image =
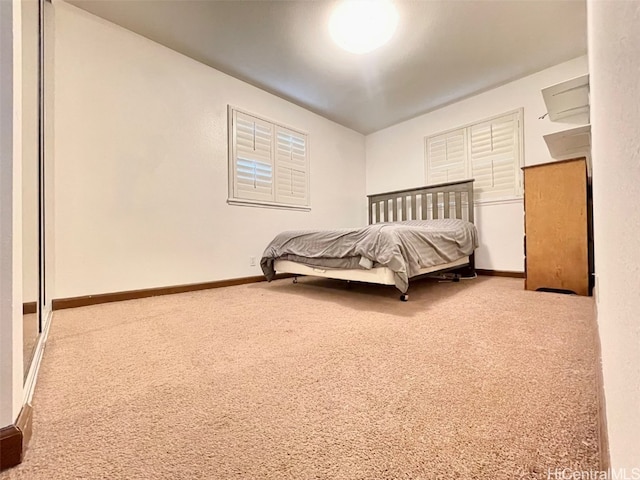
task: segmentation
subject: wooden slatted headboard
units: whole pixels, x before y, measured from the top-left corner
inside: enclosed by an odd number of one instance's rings
[[[390,192],[368,195],[369,205],[369,224],[381,222],[387,222],[407,220],[420,220],[444,218],[459,218],[474,223],[473,179],[470,179]]]

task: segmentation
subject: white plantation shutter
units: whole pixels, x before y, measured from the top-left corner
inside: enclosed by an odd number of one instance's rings
[[[250,114],[244,113],[229,107],[230,124],[229,137],[230,167],[230,203],[273,205],[279,207],[289,207],[296,208],[309,206],[309,160],[307,135],[278,125]]]
[[[272,156],[273,126],[257,118],[235,111],[234,116],[235,135],[234,184],[234,192],[236,197],[245,199],[269,201],[273,199],[273,161]]]
[[[427,182],[431,184],[461,180],[467,178],[467,150],[466,129],[462,129],[428,138],[426,147],[427,155]]]
[[[445,133],[426,138],[426,179],[428,184],[448,182],[473,178],[475,196],[477,200],[505,199],[521,196],[521,171],[522,108],[520,110]]]
[[[493,120],[474,125],[470,129],[470,162],[471,170],[470,177],[475,179],[474,188],[480,199],[515,196],[517,192],[519,170],[520,166],[519,153],[518,114],[511,114]]]
[[[275,189],[275,202],[297,205],[307,205],[308,180],[307,143],[305,135],[280,127],[276,127],[276,149],[275,162],[276,166]]]

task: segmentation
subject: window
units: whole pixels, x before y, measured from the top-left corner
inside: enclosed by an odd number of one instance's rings
[[[307,135],[233,108],[229,106],[229,203],[247,205],[268,206],[309,210],[309,174],[308,141]]]
[[[426,138],[426,180],[428,184],[433,184],[474,178],[474,196],[480,200],[506,199],[521,196],[521,184],[522,108],[520,110],[454,130]]]

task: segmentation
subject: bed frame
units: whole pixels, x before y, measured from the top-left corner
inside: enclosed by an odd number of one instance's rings
[[[369,224],[410,220],[423,220],[445,218],[458,218],[474,223],[473,179],[376,194],[368,195],[368,214]],[[385,267],[378,267],[370,269],[325,269],[308,266],[285,260],[276,260],[273,267],[277,272],[298,275],[307,275],[320,277],[389,285],[395,284],[393,271]],[[422,269],[413,278],[427,274],[442,273],[456,269],[466,268],[470,277],[475,275],[474,255],[449,263]],[[408,301],[408,294],[404,293],[399,299]],[[459,280],[458,276],[453,280]]]

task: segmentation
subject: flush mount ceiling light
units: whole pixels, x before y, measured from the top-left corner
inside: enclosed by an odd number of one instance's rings
[[[370,52],[381,46],[390,40],[397,26],[398,20],[398,14],[391,0],[343,0],[335,9],[331,17],[329,25],[330,33],[334,41],[342,48],[352,53],[361,54]]]

